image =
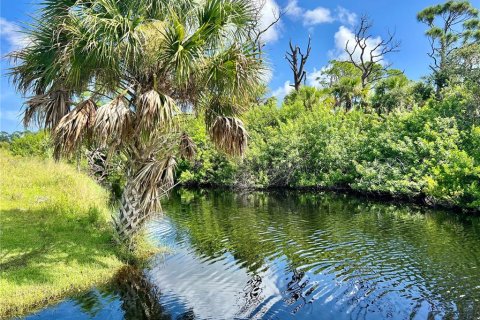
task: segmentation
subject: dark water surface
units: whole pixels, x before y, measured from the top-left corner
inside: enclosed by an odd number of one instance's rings
[[[401,205],[382,204],[344,195],[289,192],[277,193],[254,192],[241,194],[223,191],[198,191],[178,190],[165,205],[166,218],[150,223],[151,236],[158,244],[169,247],[169,253],[155,256],[146,270],[124,269],[108,288],[99,288],[79,297],[75,297],[31,315],[27,319],[308,319],[480,319],[480,218]]]

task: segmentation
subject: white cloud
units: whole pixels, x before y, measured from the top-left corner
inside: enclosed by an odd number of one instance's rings
[[[347,24],[352,26],[356,24],[357,20],[357,14],[354,13],[345,8],[344,8],[340,6],[336,9],[336,19],[339,21],[343,24]]]
[[[314,70],[311,72],[307,73],[307,78],[306,76],[307,83],[309,86],[320,87],[319,80],[317,80],[317,79],[322,77],[322,73],[325,69],[327,67],[324,67],[319,70],[318,71],[315,67]]]
[[[348,60],[349,58],[348,54],[345,52],[345,48],[348,42],[348,48],[352,51],[355,45],[355,36],[352,30],[344,26],[340,26],[339,30],[334,34],[335,49],[330,51],[329,54],[332,59],[341,60]],[[374,49],[381,41],[381,37],[376,37],[374,38],[370,38],[366,40],[367,48],[366,46],[367,53]],[[360,50],[357,49],[353,56],[353,57],[357,62],[360,58]],[[380,46],[374,53],[379,54],[381,50]]]
[[[327,23],[331,23],[337,21],[343,24],[352,26],[356,23],[358,18],[356,13],[350,11],[344,7],[338,6],[333,15],[330,9],[322,7],[318,7],[311,10],[307,10],[303,8],[298,5],[298,0],[288,0],[287,6],[284,8],[286,15],[290,16],[293,19],[303,18],[303,22],[305,26],[313,26],[318,24]]]
[[[269,25],[273,22],[279,17],[280,13],[280,8],[278,4],[277,4],[275,0],[268,0],[262,1],[258,0],[257,4],[261,5],[260,18],[259,29],[263,30],[269,27]],[[281,22],[279,21],[269,28],[266,32],[261,35],[261,39],[263,43],[270,42],[274,42],[279,39],[280,35]]]
[[[278,284],[279,280],[276,274],[268,271],[258,271],[258,277],[261,281],[261,297],[273,297],[267,302],[261,298],[246,304],[238,301],[245,301],[244,296],[247,288],[252,281],[253,275],[244,268],[232,267],[233,256],[227,252],[223,257],[206,263],[200,255],[193,254],[184,246],[176,246],[168,259],[159,256],[146,273],[148,278],[154,283],[160,292],[167,292],[175,296],[185,310],[195,310],[195,317],[201,319],[230,319],[239,318],[243,319],[250,318],[260,319],[271,306],[282,301]],[[228,274],[228,278],[225,282],[227,286],[222,290],[211,290],[212,278],[223,274]],[[157,230],[172,230],[172,223],[165,218],[166,222],[154,222],[153,227]],[[174,242],[173,238],[178,234],[170,231],[173,237],[156,237],[168,242]],[[201,272],[192,272],[192,270],[201,270]],[[195,286],[191,286],[191,282],[195,282]],[[191,277],[184,277],[189,273]],[[253,289],[257,287],[249,286]],[[207,277],[204,275],[212,275]]]
[[[298,6],[298,1],[296,0],[289,0],[287,5],[285,8],[285,13],[291,17],[296,18],[298,18],[303,15],[304,11],[304,9]]]
[[[272,92],[272,96],[276,96],[279,101],[283,100],[284,97],[294,89],[291,85],[290,81],[286,81],[283,86],[282,86],[278,88]]]
[[[330,10],[326,8],[320,7],[318,7],[312,10],[308,10],[303,14],[304,24],[304,25],[308,26],[320,24],[325,23],[330,23],[336,20],[334,18],[332,15]]]
[[[271,67],[268,67],[264,69],[260,76],[262,81],[263,82],[267,84],[273,79],[273,69],[272,71]]]
[[[9,44],[9,50],[17,50],[29,44],[30,40],[25,34],[21,32],[21,28],[17,25],[1,17],[0,18],[0,40],[5,42]]]

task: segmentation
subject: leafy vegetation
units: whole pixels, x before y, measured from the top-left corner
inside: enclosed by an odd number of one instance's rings
[[[480,210],[480,161],[478,143],[480,112],[480,32],[479,11],[467,1],[449,1],[427,8],[418,14],[417,19],[428,26],[426,33],[431,42],[432,74],[423,81],[415,82],[410,80],[399,70],[393,69],[382,61],[383,56],[370,50],[370,61],[363,55],[371,49],[366,46],[366,39],[370,38],[371,21],[364,16],[356,30],[354,43],[346,43],[345,50],[348,57],[345,61],[331,61],[318,79],[318,88],[303,87],[286,96],[279,108],[274,97],[259,104],[243,116],[247,130],[250,134],[250,146],[243,161],[231,159],[212,149],[199,131],[190,131],[200,150],[193,165],[185,163],[179,167],[180,181],[187,184],[211,184],[259,188],[276,187],[309,187],[356,190],[360,192],[423,200],[429,204]],[[378,45],[384,54],[398,52],[399,44],[392,34]],[[216,174],[205,174],[210,171],[212,159],[216,159]],[[199,123],[193,120],[189,128],[197,128]],[[356,57],[356,51],[360,51],[360,58]]]
[[[417,14],[417,20],[429,26],[426,34],[430,41],[431,50],[428,54],[432,61],[430,67],[432,71],[432,78],[437,90],[437,95],[440,95],[440,91],[447,86],[452,79],[457,61],[453,57],[459,52],[458,48],[464,48],[474,46],[480,41],[480,28],[479,11],[468,1],[462,0],[456,1],[450,0],[443,3],[426,8]]]
[[[4,132],[0,132],[0,148],[3,149],[9,150],[11,154],[21,156],[35,156],[43,158],[48,158],[52,156],[52,151],[49,132],[45,131],[33,132],[27,131],[21,132],[17,131],[11,134]]]
[[[45,131],[41,131],[37,133],[27,132],[13,138],[10,144],[10,150],[13,155],[26,156],[36,156],[40,157],[45,158],[51,157],[52,151],[49,134]]]
[[[250,135],[249,148],[243,161],[234,160],[216,151],[206,141],[196,121],[191,126],[193,139],[200,149],[193,165],[184,162],[179,168],[180,180],[187,184],[212,184],[261,188],[270,187],[299,187],[346,188],[369,193],[386,194],[398,197],[422,198],[431,204],[465,207],[474,210],[480,208],[480,163],[478,139],[480,128],[469,114],[473,98],[466,88],[458,87],[445,90],[443,101],[431,99],[421,105],[415,104],[409,108],[397,108],[385,114],[367,113],[358,109],[346,112],[333,101],[329,93],[323,93],[313,88],[306,87],[287,96],[281,108],[277,107],[276,99],[272,99],[246,113],[244,119]],[[309,91],[320,98],[311,108],[304,108]],[[373,102],[385,98],[385,92],[377,87],[378,92],[372,98]],[[394,83],[407,80],[401,77],[387,80]],[[418,84],[409,84],[409,88],[415,88]]]

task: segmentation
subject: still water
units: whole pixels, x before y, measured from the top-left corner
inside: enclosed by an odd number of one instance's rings
[[[271,192],[238,193],[222,191],[201,191],[177,190],[164,205],[166,216],[149,224],[150,235],[157,244],[168,248],[167,252],[154,256],[145,270],[125,269],[117,275],[110,285],[64,301],[30,316],[26,319],[396,319],[480,319],[480,218],[449,212],[429,210],[411,206],[370,202],[365,199],[327,193]]]

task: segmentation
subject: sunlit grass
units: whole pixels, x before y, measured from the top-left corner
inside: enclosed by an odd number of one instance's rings
[[[88,177],[66,164],[34,158],[13,157],[0,149],[0,318],[17,315],[52,302],[66,295],[87,289],[94,285],[107,281],[123,264],[117,256],[118,252],[113,239],[112,229],[109,223],[111,209],[108,205],[108,193]]]

